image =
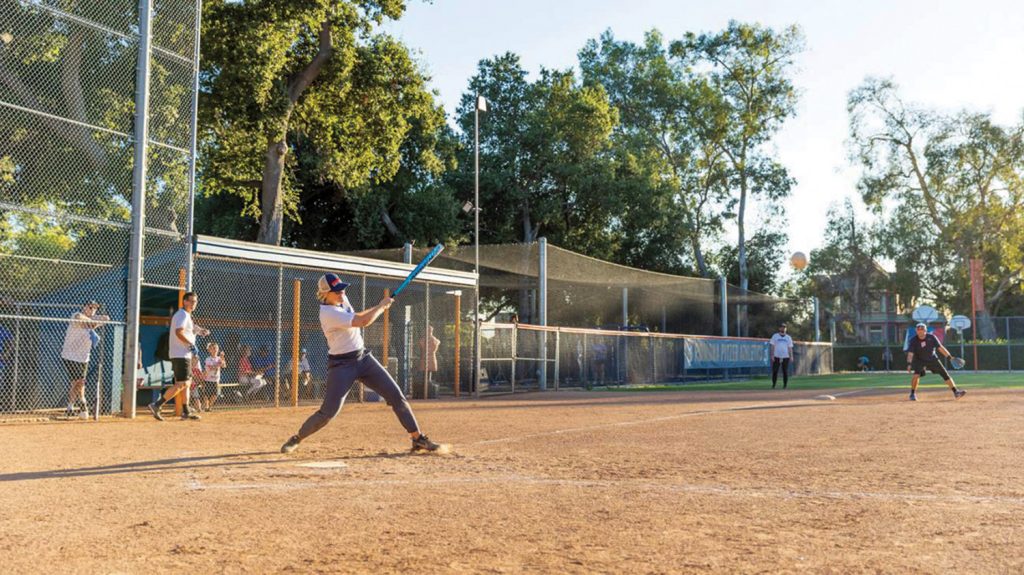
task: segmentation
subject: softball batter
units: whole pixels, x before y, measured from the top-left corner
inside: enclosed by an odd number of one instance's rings
[[[322,329],[328,342],[329,354],[326,396],[322,405],[281,448],[282,453],[292,453],[302,441],[324,427],[339,413],[354,382],[358,379],[386,400],[412,439],[412,451],[437,451],[440,446],[421,433],[411,407],[395,381],[365,347],[360,328],[371,325],[395,300],[386,296],[377,305],[360,312],[355,313],[344,291],[350,284],[343,282],[334,273],[326,273],[319,279],[317,297],[321,304],[319,314]]]

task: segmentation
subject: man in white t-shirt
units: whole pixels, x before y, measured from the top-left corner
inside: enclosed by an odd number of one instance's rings
[[[70,416],[74,414],[76,404],[81,404],[80,416],[84,419],[89,417],[88,408],[85,396],[85,385],[95,334],[91,331],[111,318],[105,315],[98,315],[99,303],[95,301],[90,301],[85,304],[80,312],[76,312],[72,317],[67,327],[61,354],[62,360],[70,381],[68,404],[66,415]]]
[[[183,297],[181,308],[172,316],[169,343],[169,354],[171,361],[175,384],[157,401],[149,405],[150,411],[156,419],[163,421],[160,411],[161,407],[184,389],[185,395],[183,406],[182,419],[199,420],[200,416],[191,412],[189,405],[188,397],[191,375],[191,367],[193,354],[198,355],[198,350],[195,344],[197,335],[204,336],[209,335],[209,331],[194,324],[192,318],[192,313],[198,302],[198,296],[193,292],[186,292]]]
[[[777,333],[773,334],[770,340],[770,345],[772,356],[772,389],[776,388],[778,372],[781,366],[783,378],[783,389],[786,389],[788,385],[788,370],[790,361],[793,356],[793,339],[786,333],[787,327],[786,323],[781,323]]]
[[[436,451],[442,447],[422,433],[410,406],[396,382],[364,346],[361,329],[372,324],[391,306],[394,300],[386,295],[378,304],[360,312],[355,312],[345,293],[349,284],[342,281],[335,273],[325,273],[318,281],[317,297],[320,302],[319,319],[328,344],[328,368],[325,397],[320,409],[310,416],[299,429],[281,448],[282,453],[292,453],[301,442],[325,426],[339,413],[352,386],[357,379],[385,399],[412,440],[412,451]]]

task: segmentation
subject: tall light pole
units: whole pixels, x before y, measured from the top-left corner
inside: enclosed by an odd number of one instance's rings
[[[487,104],[485,99],[477,94],[474,114],[475,118],[474,135],[475,159],[474,214],[475,267],[476,279],[476,289],[474,293],[474,311],[475,315],[474,332],[474,396],[479,398],[481,381],[481,332],[480,309],[480,254],[479,250],[480,238],[480,209],[479,186],[479,113],[487,110]]]

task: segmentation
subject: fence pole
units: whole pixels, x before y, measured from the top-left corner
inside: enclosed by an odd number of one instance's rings
[[[427,341],[430,323],[430,285],[425,283],[424,298],[424,328],[422,338],[422,343],[421,362],[423,370],[423,399],[429,399],[430,391],[430,372],[428,368],[427,347]]]
[[[560,370],[560,331],[555,331],[555,347],[554,370],[554,386],[556,392],[559,388]],[[546,370],[546,364],[545,366],[545,372]]]
[[[720,296],[721,330],[721,336],[726,337],[728,336],[728,301],[727,288],[725,276],[719,276]]]
[[[517,350],[517,340],[518,324],[514,322],[511,332],[512,345],[511,350],[512,359],[511,366],[511,375],[510,380],[512,393],[515,394],[516,374]]]
[[[539,274],[538,298],[539,316],[539,324],[547,327],[547,239],[543,237],[538,239],[539,262],[538,266]],[[538,387],[542,391],[547,389],[547,363],[548,359],[547,348],[547,332],[541,332],[541,347],[540,351],[542,368],[538,380]]]
[[[390,307],[384,311],[382,319],[383,342],[382,343],[382,359],[386,368],[389,361],[389,345],[390,323]],[[386,298],[390,296],[390,292],[389,288],[384,288],[384,297]]]
[[[300,301],[301,281],[298,277],[293,280],[293,326],[292,349],[292,363],[291,404],[294,408],[298,405],[299,387],[299,361],[300,339]]]
[[[1007,367],[1008,371],[1012,371],[1012,356],[1011,349],[1010,330],[1010,326],[1009,317],[1005,317],[1006,338],[1007,358],[1008,362]]]
[[[282,332],[283,326],[282,322],[283,302],[283,285],[284,281],[283,272],[283,266],[278,266],[277,297],[277,306],[276,310],[277,318],[277,328],[275,336],[274,367],[275,371],[274,384],[274,404],[275,408],[280,407],[280,390],[283,368],[283,362],[281,361],[282,341]]]
[[[179,392],[175,397],[175,416],[180,417],[183,411],[184,405],[188,405],[190,390],[187,384],[184,389]],[[180,268],[179,274],[178,309],[182,309],[187,278],[185,268]],[[137,365],[137,357],[130,365]],[[174,337],[173,332],[169,337]],[[191,365],[189,371],[191,374]],[[172,382],[173,385],[178,382]]]
[[[461,292],[454,293],[455,302],[454,325],[454,395],[457,399],[460,395],[461,372],[460,374],[461,348]]]
[[[122,415],[134,419],[136,398],[136,367],[138,360],[138,343],[145,232],[145,196],[149,133],[149,101],[151,66],[152,14],[151,0],[139,0],[139,44],[137,64],[133,138],[134,148],[134,160],[132,184],[132,229],[127,287],[126,325],[122,377]]]

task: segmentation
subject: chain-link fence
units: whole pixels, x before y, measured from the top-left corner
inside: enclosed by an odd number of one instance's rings
[[[154,0],[151,5],[134,0],[0,0],[0,414],[69,413],[74,416],[118,411],[131,279],[129,269],[134,225],[146,214],[144,229],[145,285],[176,286],[180,269],[189,267],[189,209],[193,182],[195,81],[198,71],[198,0]],[[139,175],[140,152],[147,168],[143,200],[136,200],[133,176]],[[86,401],[81,401],[74,382],[85,377]],[[83,316],[87,312],[111,318],[99,323]],[[141,125],[149,125],[148,138],[142,139]],[[85,304],[96,301],[99,310]]]
[[[667,334],[546,327],[522,324],[488,323],[482,329],[481,392],[501,393],[549,389],[646,384],[681,384],[689,382],[720,380],[771,374],[767,339],[713,338]],[[832,373],[831,344],[796,341],[791,373],[798,375],[816,375]]]
[[[345,293],[357,311],[376,304],[386,292],[397,287],[411,266],[202,237],[198,237],[193,288],[200,300],[193,314],[195,323],[211,332],[200,340],[200,363],[194,374],[195,385],[191,395],[196,410],[266,407],[320,402],[324,396],[327,371],[327,343],[319,323],[319,304],[315,297],[317,280],[326,270],[338,273],[350,284]],[[385,365],[408,396],[421,397],[466,393],[471,389],[472,329],[471,313],[464,301],[470,301],[475,280],[471,273],[426,271],[401,294],[387,313],[362,333],[367,348]],[[169,293],[153,290],[144,294],[146,312],[139,332],[142,364],[137,405],[146,405],[173,383],[170,362],[157,358],[160,337],[168,337],[170,317],[176,309],[179,289]],[[352,396],[357,400],[378,400],[372,391],[357,389]]]

